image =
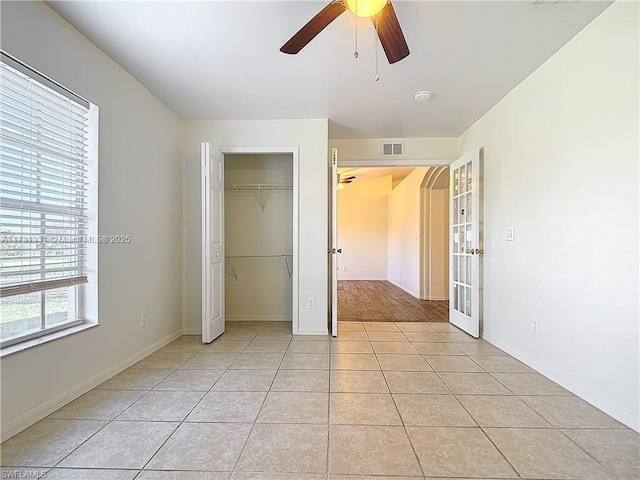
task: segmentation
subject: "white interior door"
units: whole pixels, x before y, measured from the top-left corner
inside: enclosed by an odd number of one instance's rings
[[[482,248],[480,197],[481,190],[480,177],[481,168],[479,148],[467,153],[450,165],[450,285],[449,316],[450,322],[476,338],[480,335],[481,308],[480,293]]]
[[[331,296],[331,334],[337,337],[338,329],[338,285],[337,272],[338,267],[337,256],[340,251],[338,248],[337,225],[337,209],[338,175],[337,171],[338,153],[337,148],[332,148],[331,158],[331,245],[329,250],[330,258]]]
[[[225,269],[224,226],[224,156],[218,151],[211,148],[209,143],[202,143],[201,153],[202,191],[202,339],[203,343],[209,343],[222,334],[225,329],[225,295],[224,291]]]

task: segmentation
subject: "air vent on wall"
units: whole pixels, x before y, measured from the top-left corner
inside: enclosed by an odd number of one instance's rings
[[[390,143],[382,142],[382,156],[404,156],[404,142]]]

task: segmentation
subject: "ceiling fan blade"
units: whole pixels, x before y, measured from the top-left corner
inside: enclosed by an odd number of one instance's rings
[[[281,52],[289,54],[297,54],[303,48],[317,35],[342,13],[346,10],[345,4],[339,0],[335,0],[325,7],[304,26],[287,42],[280,48]]]
[[[377,21],[378,35],[387,57],[390,64],[396,63],[409,55],[410,52],[393,7],[392,3],[388,2],[382,11],[372,18],[375,27]]]

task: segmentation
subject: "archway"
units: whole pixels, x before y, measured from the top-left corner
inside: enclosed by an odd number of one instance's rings
[[[421,186],[421,224],[420,247],[420,298],[428,300],[448,300],[449,296],[449,167],[433,167],[426,173]]]

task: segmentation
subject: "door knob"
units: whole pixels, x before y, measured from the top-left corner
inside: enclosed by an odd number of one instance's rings
[[[474,249],[467,249],[466,252],[468,254],[474,254]]]
[[[484,253],[483,249],[476,249],[475,252],[476,254],[481,255]]]
[[[217,259],[219,257],[219,253],[216,253],[215,256]]]

